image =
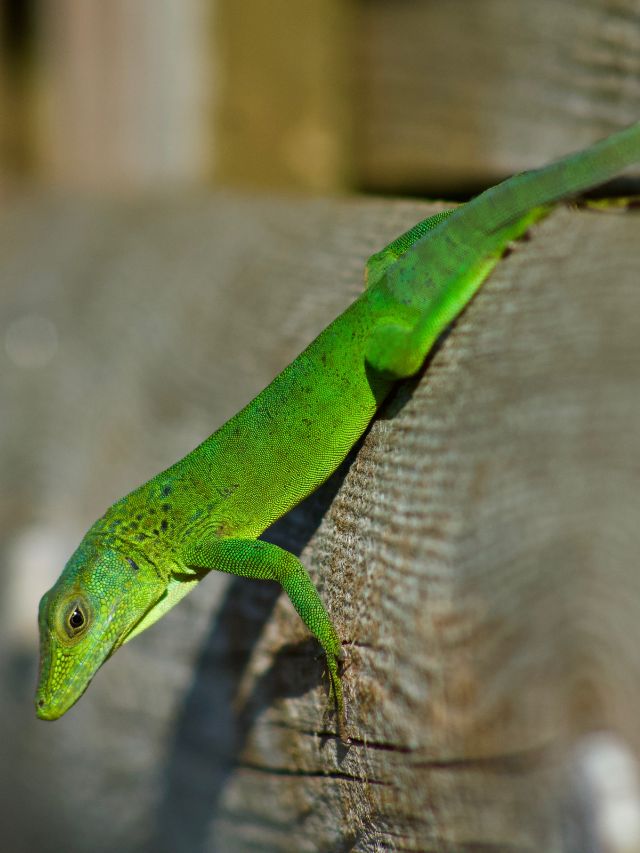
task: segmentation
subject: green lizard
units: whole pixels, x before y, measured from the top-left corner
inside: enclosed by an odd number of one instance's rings
[[[184,458],[111,506],[87,533],[53,587],[42,597],[39,614],[41,650],[36,709],[42,719],[56,719],[66,712],[84,692],[97,670],[119,647],[154,623],[196,585],[210,569],[279,582],[326,654],[331,699],[341,733],[344,707],[339,667],[342,656],[340,639],[305,568],[293,554],[257,538],[268,526],[317,488],[337,467],[363,432],[396,381],[415,374],[435,340],[470,300],[509,244],[549,211],[548,205],[613,177],[640,158],[640,122],[590,147],[540,169],[514,176],[463,205],[423,220],[367,261],[365,292],[242,410]]]

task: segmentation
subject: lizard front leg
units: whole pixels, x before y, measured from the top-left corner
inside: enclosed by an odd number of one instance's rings
[[[344,704],[342,686],[339,670],[339,663],[344,657],[340,641],[336,631],[313,583],[304,566],[293,554],[273,544],[260,540],[230,539],[215,539],[210,541],[191,543],[183,550],[183,558],[186,565],[192,568],[217,570],[249,578],[274,580],[281,584],[304,623],[319,642],[325,652],[330,684],[330,700],[336,713],[339,736],[343,739],[344,715]]]

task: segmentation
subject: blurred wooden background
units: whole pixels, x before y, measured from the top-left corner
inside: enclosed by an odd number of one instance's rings
[[[223,853],[242,851],[407,850],[434,853],[634,853],[640,852],[638,536],[640,309],[638,211],[558,210],[503,262],[415,382],[403,383],[343,472],[268,534],[303,556],[348,644],[349,750],[321,729],[325,687],[317,651],[284,598],[267,586],[214,575],[159,624],[116,654],[75,708],[55,725],[37,722],[31,708],[36,666],[35,607],[88,525],[109,503],[183,454],[248,400],[360,291],[365,257],[436,207],[425,202],[354,197],[365,192],[461,198],[506,175],[582,146],[638,118],[640,99],[640,3],[636,0],[272,0],[0,0],[0,667],[0,847],[15,851]],[[631,171],[619,189],[637,188],[638,170]]]
[[[446,0],[307,0],[298,4],[287,0],[161,0],[2,0],[4,51],[0,75],[0,173],[7,182],[18,175],[45,182],[108,191],[211,183],[318,191],[365,190],[463,196],[504,176],[575,149],[636,119],[640,100],[640,17],[637,0]]]

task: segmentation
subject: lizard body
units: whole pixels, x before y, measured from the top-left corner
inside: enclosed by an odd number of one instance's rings
[[[342,654],[339,638],[306,570],[295,556],[256,537],[315,489],[336,469],[365,430],[396,381],[415,374],[437,337],[469,301],[509,244],[549,211],[548,205],[615,176],[625,167],[640,160],[640,122],[588,148],[541,169],[514,176],[466,204],[423,220],[367,261],[366,290],[249,404],[186,456],[111,506],[87,533],[54,586],[43,596],[40,606],[41,667],[36,699],[36,713],[43,719],[57,719],[77,701],[102,663],[120,646],[158,620],[211,570],[279,581],[326,654],[333,701],[341,730],[343,703],[339,664]]]

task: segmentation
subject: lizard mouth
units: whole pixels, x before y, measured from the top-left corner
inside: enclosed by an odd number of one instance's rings
[[[35,709],[37,717],[43,720],[56,720],[65,714],[78,700],[86,690],[96,672],[110,655],[112,651],[110,647],[100,650],[100,642],[92,643],[79,660],[71,664],[65,650],[52,641],[49,652],[42,655],[46,663],[42,665],[35,698]],[[55,679],[55,673],[64,673],[64,677]],[[60,683],[54,686],[56,680]]]
[[[47,721],[52,721],[59,718],[73,705],[76,700],[75,699],[71,702],[64,705],[57,703],[49,702],[41,697],[36,699],[36,713],[38,718]]]
[[[61,690],[48,695],[46,689],[40,687],[36,694],[35,707],[37,716],[39,719],[51,721],[59,718],[65,714],[77,701],[82,695],[90,683],[91,677],[78,689],[73,689],[76,684],[72,685],[72,689]]]

